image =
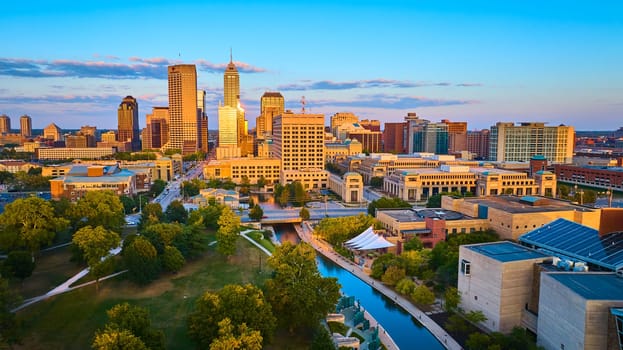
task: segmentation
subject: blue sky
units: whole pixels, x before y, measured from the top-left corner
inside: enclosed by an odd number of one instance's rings
[[[216,108],[222,97],[222,73],[232,47],[235,62],[239,65],[243,105],[252,126],[259,112],[259,99],[264,91],[282,91],[288,109],[299,110],[301,97],[305,95],[308,110],[328,116],[341,111],[352,111],[361,117],[398,122],[410,111],[430,120],[468,121],[469,130],[487,128],[497,121],[545,121],[551,125],[568,124],[579,130],[614,129],[623,126],[623,1],[600,2],[552,1],[321,1],[306,2],[256,1],[177,1],[175,5],[157,1],[29,1],[7,1],[0,13],[0,112],[11,116],[15,126],[21,114],[31,114],[36,129],[55,121],[62,128],[76,128],[87,124],[116,129],[116,109],[123,96],[132,95],[138,98],[141,127],[152,106],[167,105],[166,65],[177,63],[197,63],[199,87],[207,91],[210,129],[216,128]]]

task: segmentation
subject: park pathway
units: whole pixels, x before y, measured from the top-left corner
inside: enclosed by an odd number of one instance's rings
[[[295,224],[295,228],[301,239],[312,246],[320,253],[357,277],[387,297],[391,299],[415,318],[435,336],[444,347],[451,350],[458,350],[462,349],[461,345],[454,339],[440,326],[435,322],[424,312],[420,310],[398,293],[394,291],[380,282],[376,281],[367,274],[357,265],[336,253],[328,243],[317,239],[312,234],[313,230],[307,221],[300,226]],[[381,337],[381,331],[378,336]],[[382,343],[386,344],[384,339]]]

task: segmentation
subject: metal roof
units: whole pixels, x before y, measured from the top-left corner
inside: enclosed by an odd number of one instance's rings
[[[548,224],[527,233],[519,237],[519,242],[541,248],[605,268],[611,270],[623,267],[623,232],[616,232],[600,236],[597,230],[565,219],[560,218]]]
[[[573,291],[585,299],[590,300],[623,300],[623,278],[618,277],[613,273],[602,273],[590,272],[586,273],[570,272],[563,272],[559,273],[548,273],[547,275]]]
[[[479,244],[465,246],[469,249],[483,255],[501,262],[507,262],[537,259],[544,259],[551,256],[509,241],[501,241],[498,242]]]

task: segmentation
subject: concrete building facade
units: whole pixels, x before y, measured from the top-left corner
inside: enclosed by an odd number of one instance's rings
[[[535,155],[541,155],[548,159],[551,163],[571,163],[572,159],[575,142],[575,132],[573,127],[569,126],[547,126],[543,123],[521,123],[517,125],[510,123],[498,122],[496,125],[491,127],[490,136],[489,159],[493,161],[528,161]]]
[[[328,180],[329,189],[340,196],[345,203],[360,203],[364,201],[363,195],[364,187],[362,178],[360,174],[353,172],[349,172],[342,175],[330,174]]]
[[[30,116],[26,115],[22,115],[20,118],[20,132],[21,136],[25,138],[29,138],[32,137],[32,119]]]
[[[117,131],[118,141],[130,141],[132,151],[137,151],[141,149],[140,140],[140,132],[138,116],[139,113],[138,108],[138,103],[134,97],[130,96],[126,96],[119,105],[118,110],[118,127]]]
[[[169,140],[163,147],[167,149],[178,149],[184,154],[190,154],[198,151],[199,139],[199,115],[197,107],[197,77],[195,65],[186,64],[182,65],[174,65],[168,67],[169,118]]]

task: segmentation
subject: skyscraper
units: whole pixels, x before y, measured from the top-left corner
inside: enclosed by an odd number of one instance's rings
[[[169,117],[169,111],[168,107],[152,107],[152,113],[146,115],[146,126],[143,131],[143,138],[142,150],[160,149],[168,142],[169,136],[169,129],[168,125]]]
[[[119,105],[118,110],[118,141],[123,142],[130,141],[132,146],[132,151],[136,151],[140,150],[139,128],[138,115],[138,104],[135,98],[131,96],[126,96]]]
[[[20,132],[22,137],[28,138],[32,136],[32,121],[31,117],[27,115],[24,115],[20,117]]]
[[[408,127],[408,153],[421,152],[443,154],[448,154],[448,125],[444,123],[432,123],[428,120],[423,119],[419,119],[415,113],[410,113],[405,117]]]
[[[177,149],[181,150],[183,154],[190,154],[198,151],[199,135],[199,115],[197,107],[197,78],[195,65],[184,64],[186,65],[176,65],[168,67],[169,113],[169,141],[164,147],[168,149]]]
[[[234,108],[238,108],[239,104],[240,96],[240,82],[238,73],[237,68],[233,62],[233,58],[230,54],[230,61],[226,68],[224,75],[224,106],[228,106]]]
[[[7,134],[11,132],[11,124],[10,117],[6,115],[2,114],[4,115],[0,115],[0,133],[7,133]]]
[[[265,92],[261,98],[261,104],[260,106],[261,112],[260,116],[256,120],[256,134],[258,138],[262,139],[268,136],[272,135],[273,127],[273,119],[275,116],[283,113],[285,109],[284,97],[278,92]]]
[[[471,153],[475,153],[477,158],[486,160],[489,159],[489,147],[490,141],[489,136],[490,132],[489,129],[483,129],[479,131],[468,131],[467,136],[467,150]]]
[[[198,147],[202,152],[207,153],[208,151],[208,119],[205,107],[205,101],[206,91],[202,90],[197,90],[197,107],[199,115],[199,138]]]
[[[401,154],[407,153],[407,122],[399,122],[397,123],[384,123],[383,140],[383,151],[388,153],[392,153]]]

